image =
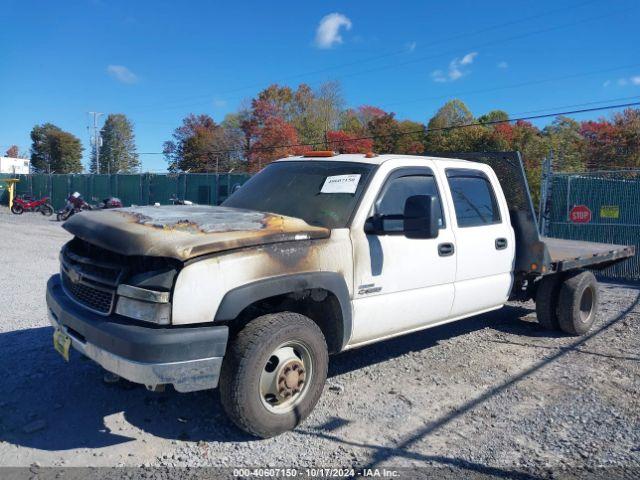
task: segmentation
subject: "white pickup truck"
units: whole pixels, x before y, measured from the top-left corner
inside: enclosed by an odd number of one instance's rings
[[[291,157],[270,164],[218,207],[188,206],[148,206],[88,212],[72,217],[63,227],[75,236],[60,253],[61,271],[48,281],[47,305],[54,332],[54,346],[68,361],[71,347],[119,376],[154,389],[170,384],[180,393],[219,387],[223,408],[240,428],[264,438],[294,428],[312,411],[322,392],[327,373],[328,355],[501,308],[509,300],[535,299],[540,324],[575,335],[588,331],[597,312],[598,292],[594,275],[583,267],[600,268],[634,254],[632,247],[540,238],[519,155],[488,155],[473,161],[432,157],[314,152],[301,157]]]

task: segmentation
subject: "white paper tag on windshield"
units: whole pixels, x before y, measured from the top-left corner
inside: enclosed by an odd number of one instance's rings
[[[352,194],[356,191],[361,175],[359,174],[349,174],[345,175],[340,175],[327,177],[321,189],[321,193],[348,193]]]

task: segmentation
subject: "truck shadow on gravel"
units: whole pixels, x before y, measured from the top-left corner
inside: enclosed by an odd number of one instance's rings
[[[255,440],[234,427],[222,411],[216,391],[179,394],[170,389],[163,393],[148,392],[143,387],[122,381],[115,384],[103,383],[103,369],[76,353],[68,364],[52,349],[52,330],[49,326],[0,334],[0,373],[3,378],[3,395],[0,401],[0,441],[43,450],[66,450],[78,448],[98,448],[121,444],[145,437],[144,433],[171,440],[237,442]],[[378,344],[337,355],[330,359],[329,377],[335,376],[431,347],[441,341],[487,328],[522,336],[536,337],[550,336],[531,319],[532,310],[526,308],[509,306],[498,311],[387,341],[383,348]],[[436,428],[453,420],[446,417],[420,431],[397,448],[371,447],[377,450],[372,463],[376,464],[389,457],[402,454],[403,449]],[[465,408],[459,409],[455,415],[460,415],[508,386],[499,384]],[[562,351],[544,361],[553,361]]]

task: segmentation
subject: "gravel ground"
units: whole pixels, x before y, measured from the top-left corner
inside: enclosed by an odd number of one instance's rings
[[[532,303],[509,305],[502,310],[331,357],[328,385],[314,413],[299,429],[268,440],[255,440],[238,431],[223,415],[216,392],[181,394],[171,391],[155,394],[130,383],[104,384],[100,367],[75,355],[68,365],[53,351],[44,300],[45,282],[57,269],[58,249],[69,237],[56,221],[34,214],[11,216],[5,207],[0,210],[0,254],[4,266],[0,281],[0,372],[3,394],[0,400],[0,465],[9,466],[214,466],[309,466],[444,467],[437,472],[483,473],[492,476],[548,476],[553,472],[596,471],[632,477],[640,471],[640,285],[605,283],[601,285],[602,309],[591,334],[578,338],[551,333],[537,326]]]

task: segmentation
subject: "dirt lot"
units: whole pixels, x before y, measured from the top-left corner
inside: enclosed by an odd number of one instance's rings
[[[0,375],[3,395],[0,399],[0,465],[111,466],[121,465],[306,466],[433,466],[465,473],[478,473],[506,477],[518,474],[535,477],[582,468],[597,472],[614,472],[632,477],[640,471],[640,285],[601,284],[602,309],[592,334],[577,339],[548,332],[537,326],[531,304],[509,306],[497,312],[335,356],[331,359],[329,383],[314,414],[296,431],[268,440],[257,441],[236,430],[222,413],[216,391],[182,394],[171,391],[156,394],[129,383],[106,384],[100,367],[75,355],[68,364],[53,350],[44,299],[46,279],[58,270],[57,257],[60,246],[69,238],[58,223],[35,213],[16,217],[0,209],[0,255],[4,272],[0,278]]]

